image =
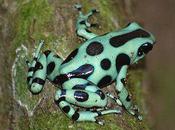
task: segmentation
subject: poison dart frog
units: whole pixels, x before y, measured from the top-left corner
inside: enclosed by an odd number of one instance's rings
[[[142,120],[142,116],[140,115],[137,107],[133,105],[128,91],[125,86],[127,70],[128,70],[128,66],[133,64],[137,62],[145,56],[152,49],[155,42],[154,36],[143,28],[136,22],[132,22],[123,28],[119,30],[99,35],[93,33],[88,29],[94,25],[89,23],[88,18],[99,11],[93,8],[88,14],[84,15],[81,10],[81,6],[79,5],[74,6],[78,9],[79,13],[76,24],[76,31],[77,35],[84,38],[85,42],[79,47],[70,53],[68,57],[64,60],[54,52],[48,50],[41,53],[40,51],[45,41],[41,41],[36,51],[32,62],[27,61],[28,69],[28,73],[27,78],[28,88],[32,94],[39,94],[42,90],[46,80],[47,79],[55,85],[61,86],[56,92],[54,100],[56,104],[68,117],[75,121],[91,121],[102,125],[105,123],[95,118],[106,114],[114,113],[118,114],[122,112],[119,108],[113,109],[107,107],[108,103],[108,98],[112,99],[119,105],[123,107],[132,115],[136,116],[140,120]],[[118,95],[118,97],[113,96],[111,93],[104,93],[102,89],[113,83],[115,81],[115,89]],[[77,110],[73,107],[74,105],[84,109],[81,110]]]

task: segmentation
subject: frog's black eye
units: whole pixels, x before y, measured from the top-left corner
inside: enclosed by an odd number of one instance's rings
[[[152,44],[147,42],[148,43],[145,43],[139,47],[137,55],[140,56],[144,55],[142,54],[147,54],[151,49],[152,51],[153,45]]]

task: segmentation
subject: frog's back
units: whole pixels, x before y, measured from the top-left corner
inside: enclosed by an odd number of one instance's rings
[[[96,37],[87,41],[78,48],[73,51],[63,63],[61,69],[60,68],[60,73],[65,74],[69,74],[69,76],[87,79],[88,80],[96,84],[100,87],[104,87],[109,84],[116,78],[117,74],[115,62],[116,56],[119,51],[120,50],[114,49],[109,45],[109,40],[111,36],[110,35],[112,34],[104,34],[106,35]]]

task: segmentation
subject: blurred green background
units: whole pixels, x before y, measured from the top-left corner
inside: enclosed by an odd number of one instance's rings
[[[152,32],[153,32],[157,40],[157,44],[154,48],[152,52],[147,56],[147,75],[145,83],[149,86],[148,90],[150,94],[147,98],[149,104],[151,118],[150,122],[155,130],[175,130],[175,73],[175,0],[135,0],[135,18],[142,22],[144,21],[144,26]]]

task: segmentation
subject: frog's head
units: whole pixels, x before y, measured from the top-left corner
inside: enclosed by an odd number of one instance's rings
[[[128,24],[126,28],[124,29],[130,32],[128,36],[129,40],[130,39],[127,44],[127,48],[129,48],[131,49],[128,49],[130,58],[131,58],[131,64],[136,63],[145,56],[148,52],[152,50],[153,46],[155,43],[155,39],[153,35],[149,32],[144,30],[140,25],[135,22],[131,22],[133,23]]]

